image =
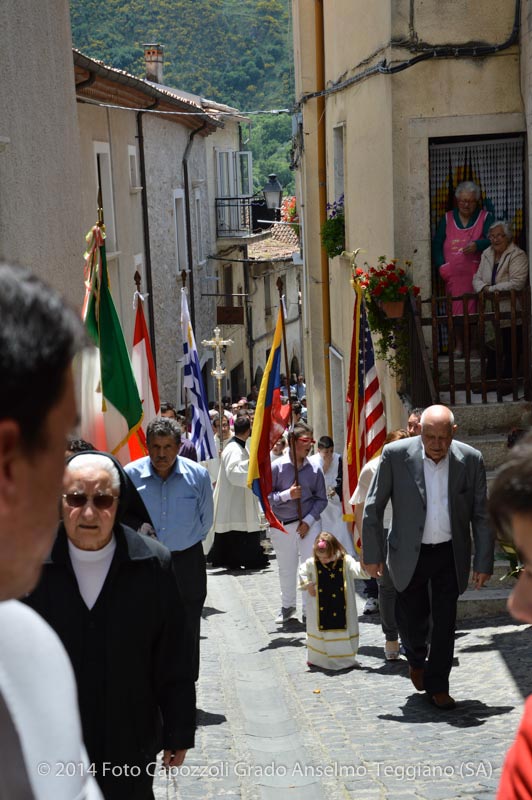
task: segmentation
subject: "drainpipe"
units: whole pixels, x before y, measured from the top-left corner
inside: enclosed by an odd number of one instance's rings
[[[156,349],[152,279],[151,252],[150,245],[149,224],[145,159],[143,125],[143,112],[137,112],[137,135],[139,151],[139,156],[140,178],[143,189],[141,194],[142,202],[143,236],[144,240],[145,256],[146,287],[148,295],[148,317],[151,345],[154,361],[156,367]],[[158,105],[157,101],[148,108],[153,108]]]
[[[182,163],[183,167],[183,176],[185,200],[185,213],[187,244],[187,258],[189,274],[189,302],[191,322],[192,328],[195,329],[195,312],[194,293],[193,270],[193,258],[192,243],[191,220],[190,197],[188,167],[188,162],[193,142],[195,136],[206,127],[207,123],[203,122],[201,126],[191,132],[183,157]]]
[[[327,427],[330,435],[332,431],[332,418],[331,387],[329,361],[329,349],[331,337],[330,299],[329,272],[329,261],[323,246],[320,246],[321,266],[322,311],[323,325],[323,348]],[[327,189],[326,154],[325,97],[321,96],[316,98],[317,134],[318,166],[319,230],[326,218]],[[315,41],[316,63],[316,83],[317,91],[322,91],[325,87],[324,28],[324,0],[315,0]]]
[[[249,359],[250,381],[249,385],[251,390],[254,380],[254,349],[253,328],[252,303],[248,300],[250,291],[249,271],[250,267],[248,256],[248,245],[243,246],[244,263],[243,267],[244,277],[244,303],[246,322],[246,336]]]

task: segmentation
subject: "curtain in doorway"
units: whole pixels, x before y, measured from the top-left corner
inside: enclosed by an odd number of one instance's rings
[[[522,136],[508,138],[444,143],[432,142],[429,146],[430,168],[431,234],[433,237],[439,221],[446,211],[454,208],[454,194],[456,187],[461,181],[472,180],[480,186],[483,202],[495,213],[495,218],[507,220],[513,229],[516,243],[523,248],[525,244],[523,207],[524,209],[524,141]]]

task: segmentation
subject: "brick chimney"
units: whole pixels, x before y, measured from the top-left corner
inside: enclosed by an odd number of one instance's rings
[[[145,71],[147,80],[160,84],[163,84],[163,59],[164,47],[157,43],[144,44]]]

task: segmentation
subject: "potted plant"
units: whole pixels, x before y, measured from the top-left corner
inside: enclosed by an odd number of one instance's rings
[[[281,221],[289,223],[291,228],[299,238],[300,229],[299,218],[297,211],[296,198],[295,196],[291,196],[282,200],[281,207]]]
[[[343,253],[345,249],[345,227],[344,204],[344,195],[342,194],[339,199],[331,204],[327,204],[328,217],[321,226],[320,233],[322,245],[330,259]]]
[[[369,324],[371,330],[379,336],[375,348],[376,357],[387,362],[392,373],[397,376],[405,375],[408,365],[408,331],[404,315],[404,306],[409,294],[417,296],[420,290],[413,283],[406,269],[399,266],[397,259],[388,260],[386,256],[380,256],[376,268],[364,263],[365,269],[356,266],[353,260],[353,277],[364,290]],[[405,267],[411,267],[411,262],[405,261]]]

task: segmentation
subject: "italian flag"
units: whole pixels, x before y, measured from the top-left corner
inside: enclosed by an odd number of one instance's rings
[[[143,409],[124,337],[111,294],[105,252],[103,225],[95,225],[86,237],[88,246],[85,255],[85,296],[82,315],[88,334],[94,346],[83,354],[82,371],[82,395],[81,399],[82,417],[81,431],[83,438],[88,439],[96,448],[115,454],[124,464],[130,460],[129,449],[125,446],[132,435],[141,428],[143,416]]]

